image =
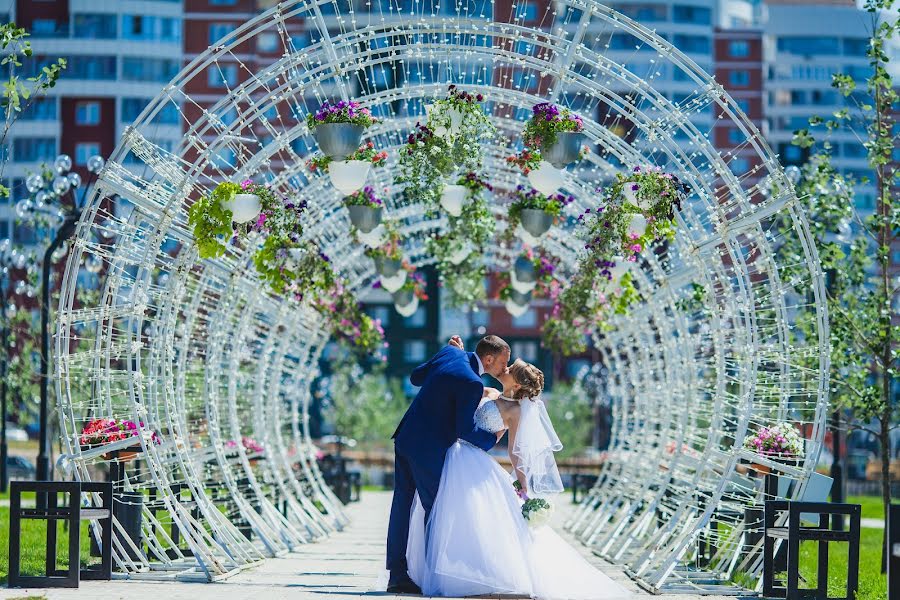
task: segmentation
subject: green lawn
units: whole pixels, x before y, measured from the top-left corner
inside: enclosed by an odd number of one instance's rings
[[[23,575],[43,576],[46,572],[44,562],[46,539],[46,521],[40,520],[22,520],[21,571]],[[6,586],[8,574],[9,532],[9,507],[3,506],[0,510],[0,586]],[[60,522],[57,526],[57,568],[65,568],[68,564],[68,532]],[[99,562],[99,558],[90,557],[90,540],[88,534],[88,522],[83,520],[81,524],[80,553],[82,566]]]

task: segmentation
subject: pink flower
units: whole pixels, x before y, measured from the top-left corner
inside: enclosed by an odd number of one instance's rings
[[[248,179],[247,179],[240,183],[240,185],[243,191],[249,188],[253,184],[252,180]]]
[[[630,246],[630,250],[635,253],[640,253],[642,249],[642,248],[641,244],[632,244],[634,245]]]

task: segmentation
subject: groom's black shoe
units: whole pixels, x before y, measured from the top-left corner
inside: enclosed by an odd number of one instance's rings
[[[389,584],[386,591],[393,594],[410,594],[423,595],[420,587],[410,580],[408,580]]]

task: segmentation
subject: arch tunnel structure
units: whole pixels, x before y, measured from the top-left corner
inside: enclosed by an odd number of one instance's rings
[[[106,448],[82,448],[78,436],[87,422],[98,417],[130,419],[158,435],[160,444],[142,435],[142,467],[126,470],[125,488],[156,499],[144,504],[141,543],[119,538],[114,548],[115,563],[133,576],[217,579],[340,530],[347,518],[316,467],[306,418],[312,378],[330,333],[310,305],[269,292],[252,267],[254,243],[230,245],[223,257],[199,259],[186,209],[220,182],[251,179],[308,205],[303,236],[327,253],[344,286],[363,299],[378,275],[355,237],[340,193],[305,165],[316,146],[304,119],[324,100],[357,100],[380,119],[364,136],[389,154],[386,167],[372,172],[373,185],[386,191],[385,212],[398,223],[405,257],[416,266],[432,264],[426,238],[447,228],[447,217],[426,210],[394,180],[398,154],[429,102],[445,96],[449,82],[481,95],[501,141],[486,146],[481,175],[493,183],[490,207],[502,232],[511,193],[525,178],[506,162],[535,103],[552,101],[581,115],[593,153],[564,172],[563,190],[575,197],[564,217],[540,242],[560,263],[555,275],[562,286],[574,276],[585,242],[577,236],[575,217],[598,204],[597,188],[635,166],[661,166],[689,186],[672,241],[645,252],[634,274],[641,301],[590,334],[602,360],[588,374],[600,383],[614,416],[612,444],[602,476],[568,525],[580,539],[652,590],[725,591],[736,572],[759,572],[761,555],[747,545],[743,522],[735,516],[761,500],[760,485],[740,465],[755,459],[740,444],[753,428],[781,420],[801,424],[807,457],[796,465],[770,464],[791,486],[786,495],[801,495],[812,474],[824,434],[828,332],[822,273],[801,207],[777,158],[728,94],[684,54],[642,25],[592,0],[560,0],[535,17],[496,2],[418,3],[324,1],[285,1],[238,28],[185,67],[128,129],[98,180],[82,217],[64,274],[53,353],[65,467],[81,480],[91,480]],[[487,271],[508,271],[522,243],[492,242],[482,256]],[[162,148],[153,139],[165,111],[177,111],[184,135],[178,148]],[[715,128],[737,128],[746,140],[739,153],[719,154],[711,140]],[[686,91],[676,99],[656,91],[654,80],[677,71]],[[87,271],[103,273],[100,297],[85,304],[79,294]],[[799,336],[794,326],[799,310],[814,306],[814,336]],[[247,48],[263,37],[277,49],[249,63]],[[246,435],[265,445],[266,461],[234,442]],[[789,237],[803,249],[787,259],[778,251]],[[208,87],[218,77],[224,88]]]

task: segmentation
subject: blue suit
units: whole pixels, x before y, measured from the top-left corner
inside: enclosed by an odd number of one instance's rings
[[[406,554],[410,518],[414,496],[417,491],[426,514],[426,523],[436,497],[447,450],[460,438],[488,451],[497,443],[496,435],[476,428],[474,424],[474,414],[483,395],[483,384],[478,373],[478,364],[475,355],[447,345],[427,362],[415,368],[410,377],[411,384],[422,387],[394,432],[395,455],[394,495],[391,510],[387,543],[387,568],[391,571],[390,584],[408,580]]]

